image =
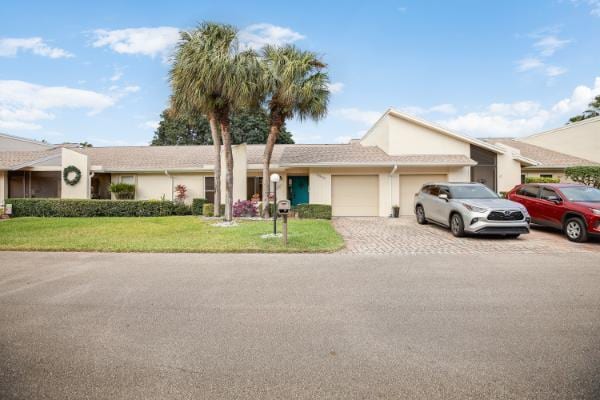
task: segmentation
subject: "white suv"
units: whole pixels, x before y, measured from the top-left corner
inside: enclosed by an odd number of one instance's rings
[[[477,234],[502,235],[515,238],[522,234],[529,233],[530,216],[523,205],[509,200],[503,199],[484,185],[477,183],[444,183],[425,184],[415,196],[414,208],[418,224],[424,224],[431,222],[450,228],[453,235],[459,237],[469,234]]]

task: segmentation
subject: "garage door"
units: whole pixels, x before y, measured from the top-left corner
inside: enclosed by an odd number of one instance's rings
[[[400,215],[414,215],[413,205],[414,203],[414,194],[420,190],[423,184],[430,182],[434,182],[447,181],[447,175],[400,175],[400,182],[399,186],[400,190]]]
[[[332,176],[332,216],[378,216],[378,195],[379,189],[378,176]]]

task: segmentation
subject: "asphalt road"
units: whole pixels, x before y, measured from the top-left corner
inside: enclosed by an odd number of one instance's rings
[[[276,255],[99,254],[22,253],[0,252],[0,399],[89,399],[316,398],[529,399],[600,399],[600,254],[441,256]]]

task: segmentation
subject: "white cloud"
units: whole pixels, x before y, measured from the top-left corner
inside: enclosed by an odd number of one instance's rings
[[[533,56],[529,56],[521,59],[516,62],[517,66],[516,70],[520,72],[533,71],[542,74],[549,78],[548,83],[552,83],[552,79],[567,72],[566,68],[553,65],[548,65],[546,60],[550,57],[554,55],[556,51],[563,48],[571,42],[571,40],[557,38],[560,30],[560,27],[548,27],[527,35],[530,38],[536,40],[532,46],[536,54]]]
[[[464,132],[476,136],[520,136],[542,130],[551,124],[556,125],[562,124],[570,117],[585,110],[588,104],[595,96],[600,94],[600,77],[596,77],[593,87],[582,85],[575,88],[570,97],[560,100],[548,109],[536,102],[530,101],[523,101],[511,103],[495,103],[478,112],[472,112],[449,119],[437,122],[457,132]]]
[[[307,144],[320,142],[322,140],[322,136],[315,134],[304,134],[295,132],[293,136],[294,141],[299,144]]]
[[[555,77],[563,74],[567,72],[567,69],[563,68],[564,67],[552,66],[548,66],[545,71],[546,75],[549,77]]]
[[[579,113],[584,111],[595,96],[600,95],[600,77],[596,77],[593,87],[588,87],[584,85],[577,86],[573,91],[570,97],[561,100],[552,107],[552,112],[564,114],[566,113],[573,114]]]
[[[581,3],[583,3],[589,6],[590,8],[590,15],[597,16],[595,17],[600,17],[600,0],[571,0],[571,2],[577,5]]]
[[[29,51],[34,54],[55,59],[58,58],[67,58],[74,57],[73,54],[63,49],[48,46],[41,37],[33,37],[29,38],[4,38],[0,39],[0,57],[15,57],[19,51]]]
[[[78,108],[87,109],[91,116],[115,104],[117,99],[97,92],[58,86],[44,86],[17,80],[0,80],[0,128],[8,130],[31,130],[41,128],[38,121],[54,119],[55,115],[50,110]]]
[[[337,143],[344,144],[345,144],[349,143],[352,139],[352,137],[348,136],[337,136],[334,141]]]
[[[160,56],[165,62],[171,54],[180,38],[180,29],[176,27],[164,26],[158,27],[127,28],[114,30],[98,29],[93,31],[94,39],[91,46],[98,47],[107,47],[120,54],[139,54],[153,57]],[[267,44],[276,45],[281,45],[293,43],[306,37],[288,28],[265,23],[250,25],[239,32],[239,39],[242,48],[258,49]]]
[[[139,92],[141,89],[139,86],[135,85],[130,85],[122,87],[118,85],[113,85],[108,88],[108,90],[112,98],[116,101],[130,94]]]
[[[168,58],[180,38],[179,28],[164,26],[151,28],[146,27],[121,29],[117,30],[109,30],[99,29],[94,31],[95,41],[91,44],[95,47],[108,47],[114,51],[121,54],[139,54],[153,57],[160,56],[164,59]]]
[[[451,104],[442,104],[431,107],[428,112],[435,112],[445,114],[455,114],[457,111],[455,107]]]
[[[588,2],[591,7],[591,9],[590,14],[597,17],[600,17],[600,0],[588,0]]]
[[[150,144],[145,141],[135,141],[133,142],[125,140],[119,139],[106,139],[95,137],[90,137],[89,141],[98,146],[147,146]]]
[[[543,62],[537,58],[536,58],[530,57],[532,58],[525,58],[517,61],[517,70],[522,72],[527,71],[534,69],[536,69],[544,66]]]
[[[426,108],[415,106],[400,107],[399,110],[408,114],[418,116],[433,113],[445,114],[450,115],[455,114],[457,111],[454,105],[446,103],[445,104],[441,104]]]
[[[126,93],[134,93],[138,92],[141,88],[138,86],[134,85],[124,86],[123,91]]]
[[[140,124],[139,127],[145,129],[149,129],[156,130],[159,126],[159,121],[155,120],[148,120],[150,121],[146,121]]]
[[[109,79],[110,81],[114,82],[118,81],[122,78],[123,74],[123,71],[117,68]]]
[[[305,36],[288,28],[265,23],[256,24],[250,25],[239,32],[239,38],[242,48],[251,49],[258,49],[268,44],[271,45],[279,46],[292,43],[305,38]]]
[[[553,35],[542,36],[533,46],[540,52],[540,55],[547,57],[552,55],[558,50],[564,47],[572,41],[569,40],[560,39]]]
[[[329,91],[334,94],[339,93],[341,93],[343,90],[345,85],[341,82],[337,82],[333,83],[329,83],[328,86]]]
[[[356,122],[362,123],[366,125],[372,125],[381,117],[382,113],[377,111],[371,111],[361,110],[357,108],[343,108],[341,109],[333,110],[332,114],[341,118]]]

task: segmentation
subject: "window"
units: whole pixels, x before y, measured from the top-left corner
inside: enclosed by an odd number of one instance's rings
[[[528,197],[537,198],[539,193],[539,187],[537,186],[526,185],[517,190],[517,194],[523,196]]]
[[[204,197],[207,201],[209,203],[214,203],[214,196],[215,190],[214,177],[212,176],[206,176],[204,179]]]
[[[540,197],[541,199],[550,201],[551,199],[555,199],[558,197],[559,197],[555,191],[551,189],[545,187],[541,189]]]
[[[424,194],[429,194],[431,187],[431,185],[426,185],[422,187],[421,192]]]
[[[484,185],[472,184],[467,184],[463,185],[456,185],[451,187],[452,198],[457,199],[493,199],[498,198],[497,194]]]
[[[428,193],[429,194],[433,196],[438,196],[440,192],[440,190],[439,186],[431,185],[433,186],[430,186]]]
[[[262,196],[262,177],[248,177],[247,180],[247,199],[252,199],[252,197],[256,194],[258,194],[261,198]]]
[[[543,178],[551,178],[554,176],[551,174],[540,174],[540,177]]]
[[[567,199],[572,202],[600,202],[600,190],[592,187],[584,186],[573,186],[571,187],[562,187],[561,190]]]
[[[449,197],[447,198],[452,198],[450,191],[448,187],[441,186],[440,188],[439,186],[439,194],[445,194]]]
[[[121,176],[120,177],[120,183],[131,184],[135,184],[135,177],[132,175],[123,175]]]

